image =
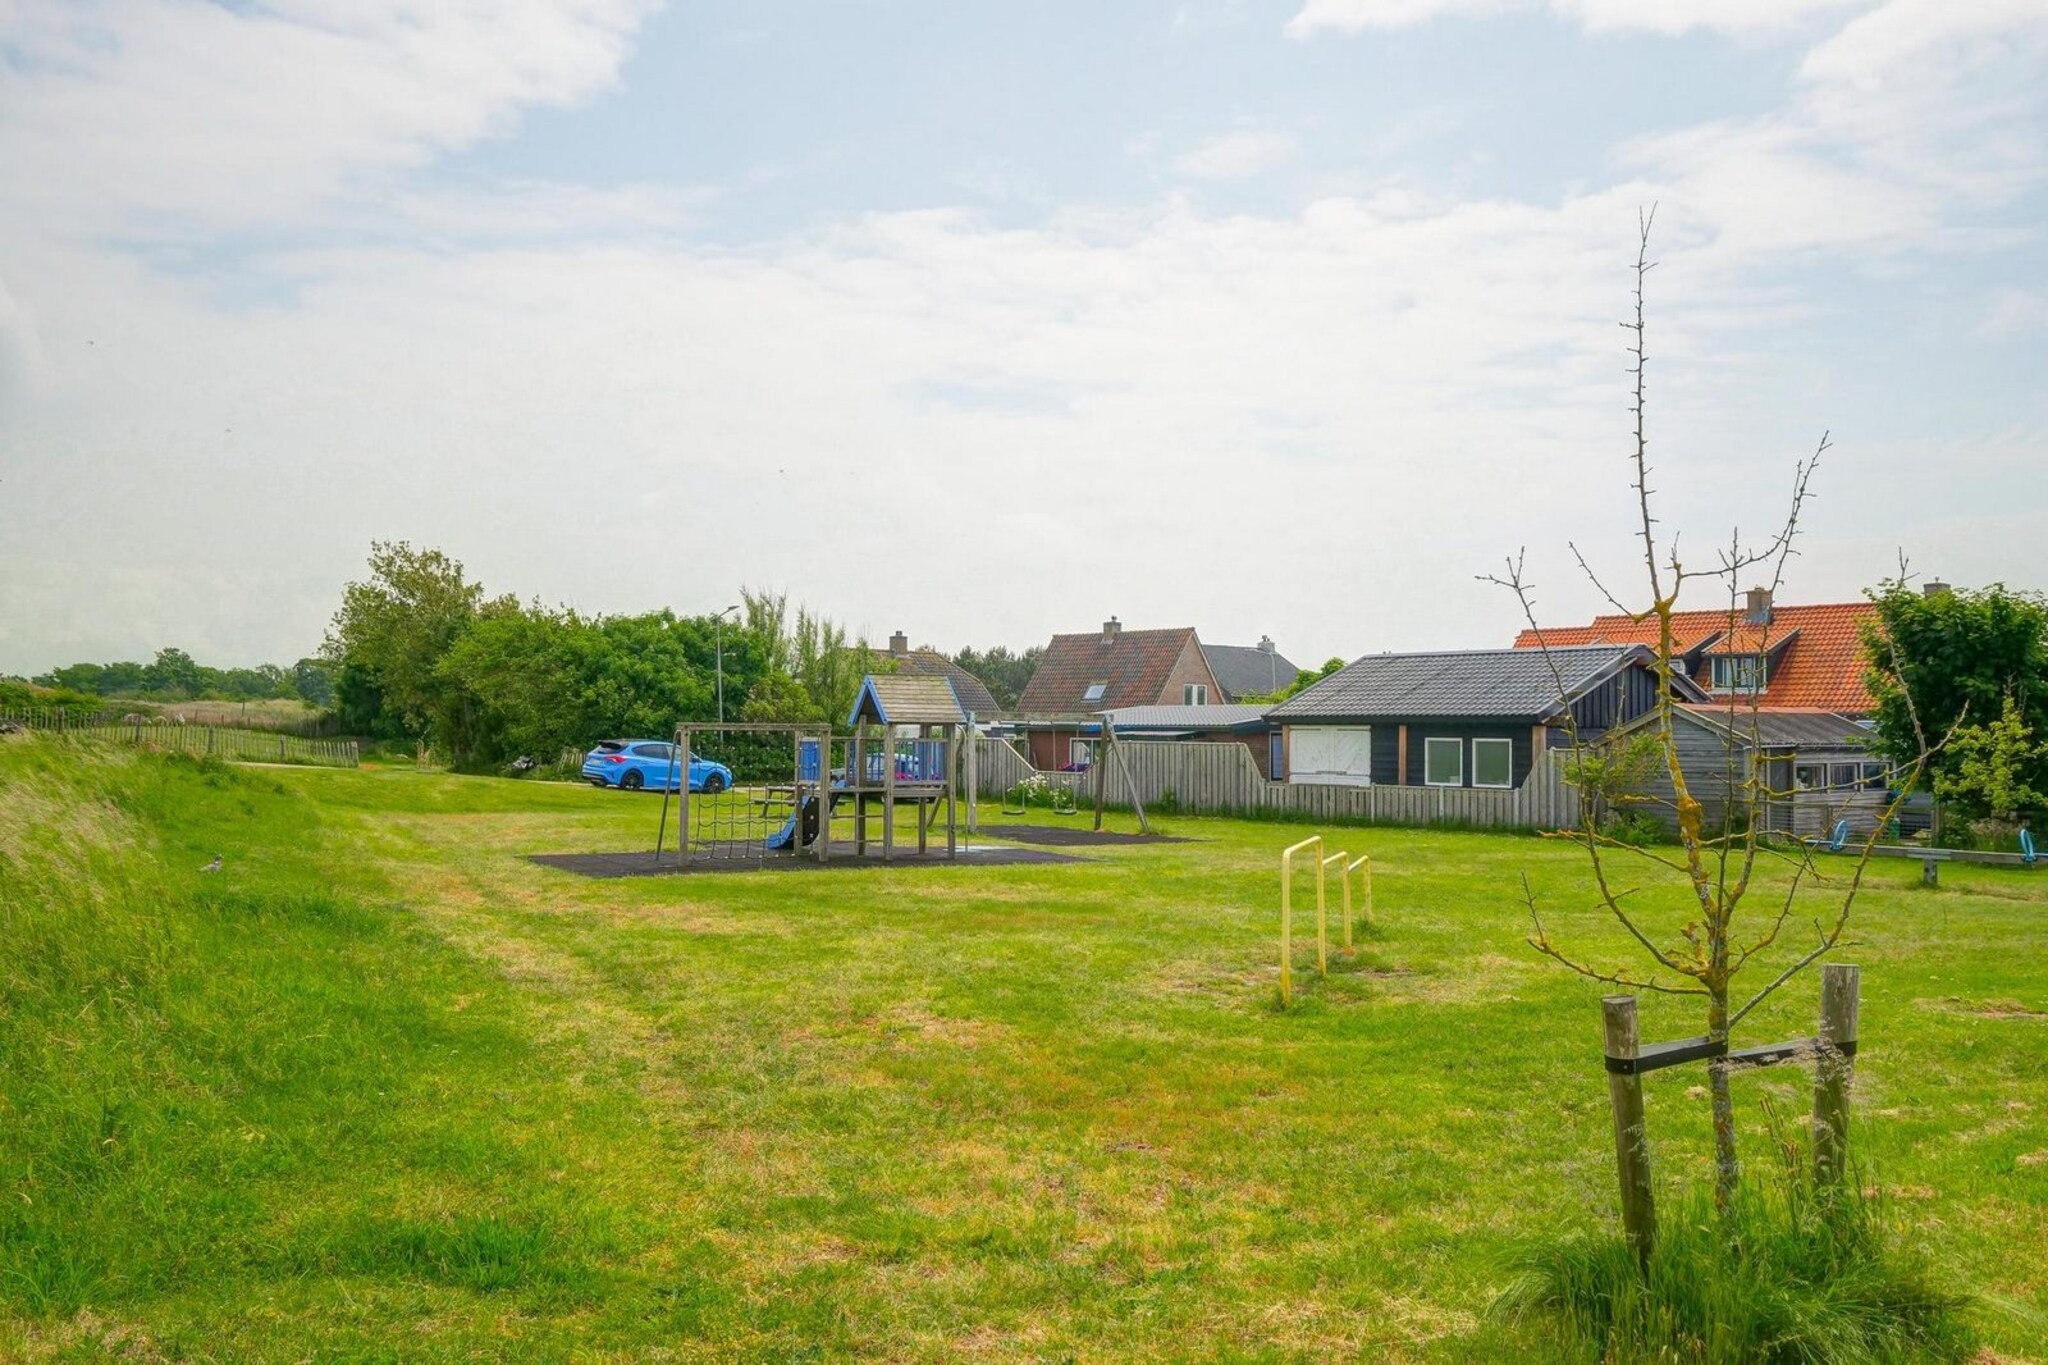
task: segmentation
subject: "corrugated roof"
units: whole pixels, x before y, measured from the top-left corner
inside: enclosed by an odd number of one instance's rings
[[[1755,651],[1766,634],[1775,658],[1761,700],[1770,709],[1814,709],[1864,715],[1875,709],[1864,679],[1867,669],[1861,634],[1862,625],[1876,621],[1876,607],[1869,602],[1773,606],[1768,632],[1749,623],[1744,607],[1675,612],[1673,632],[1685,653],[1707,643],[1707,653]],[[1518,648],[1529,648],[1547,640],[1551,646],[1603,643],[1656,646],[1658,629],[1655,618],[1638,621],[1624,614],[1597,616],[1590,625],[1523,630],[1515,642]]]
[[[1209,731],[1259,727],[1265,725],[1266,707],[1254,705],[1219,704],[1200,706],[1163,705],[1116,708],[1110,712],[1111,723],[1119,731],[1164,730],[1189,731]]]
[[[853,725],[865,720],[891,725],[960,724],[965,722],[965,715],[947,677],[898,674],[870,675],[866,677],[848,722]]]
[[[1753,736],[1766,747],[1806,749],[1868,747],[1874,740],[1874,731],[1848,716],[1824,710],[1755,708],[1742,703],[1731,709],[1726,703],[1684,706],[1682,710],[1746,741]]]
[[[1218,645],[1203,643],[1201,647],[1205,660],[1226,698],[1269,694],[1291,685],[1300,670],[1294,664],[1276,651],[1253,646]]]
[[[1274,708],[1268,716],[1281,721],[1328,719],[1474,718],[1535,721],[1561,710],[1559,680],[1564,682],[1564,696],[1574,697],[1634,659],[1648,660],[1649,650],[1604,645],[1537,650],[1515,649],[1364,656]]]
[[[1124,705],[1156,705],[1180,656],[1191,643],[1198,645],[1194,629],[1124,630],[1106,636],[1099,632],[1054,635],[1015,709],[1021,716],[1093,713]],[[1105,684],[1102,697],[1088,698],[1087,688],[1097,681]]]

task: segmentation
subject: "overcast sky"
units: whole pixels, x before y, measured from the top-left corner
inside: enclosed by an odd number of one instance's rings
[[[1906,554],[1951,582],[2043,586],[2048,505],[2048,4],[2035,0],[1132,0],[1126,3],[717,0],[0,0],[0,673],[181,646],[212,663],[287,661],[311,650],[373,538],[405,538],[455,554],[491,588],[601,612],[719,609],[744,585],[779,588],[879,635],[899,627],[936,646],[1027,644],[1107,616],[1247,644],[1268,632],[1299,662],[1384,649],[1505,645],[1519,623],[1514,602],[1473,579],[1525,544],[1548,619],[1584,618],[1600,606],[1565,550],[1574,537],[1619,578],[1629,566],[1624,312],[1638,205],[1660,205],[1651,298],[1654,455],[1667,518],[1697,544],[1775,519],[1793,462],[1833,429],[1791,597],[1850,599]]]

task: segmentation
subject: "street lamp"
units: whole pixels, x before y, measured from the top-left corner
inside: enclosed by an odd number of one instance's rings
[[[717,716],[721,726],[725,718],[723,696],[722,663],[722,623],[727,616],[741,610],[740,604],[734,604],[719,612],[714,618],[716,690],[717,694]]]

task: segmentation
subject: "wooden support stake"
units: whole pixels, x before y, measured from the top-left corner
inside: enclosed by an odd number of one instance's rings
[[[892,727],[884,725],[882,740],[883,771],[882,778],[883,811],[882,815],[883,835],[883,861],[892,861],[894,857],[895,789],[895,740]]]
[[[954,763],[958,756],[960,728],[948,726],[945,742],[946,812],[948,822],[947,857],[954,860],[958,855],[956,790]],[[970,739],[969,750],[970,755],[973,747]]]
[[[1108,751],[1108,734],[1105,720],[1102,728],[1103,732],[1099,739],[1092,763],[1094,784],[1094,809],[1093,830],[1098,831],[1103,829]]]
[[[1641,1075],[1632,1071],[1626,1074],[1608,1070],[1624,1231],[1625,1237],[1646,1269],[1655,1239],[1655,1216]],[[1636,999],[1632,995],[1603,996],[1602,1005],[1606,1057],[1631,1060],[1638,1056],[1639,1042]]]
[[[684,777],[679,787],[677,807],[678,813],[678,845],[679,865],[687,867],[690,860],[690,823],[689,819],[690,785],[688,778],[688,765],[691,753],[691,730],[686,727],[679,727],[678,740],[682,757]]]
[[[1857,1040],[1860,1003],[1860,967],[1827,963],[1823,969],[1813,1121],[1814,1174],[1817,1186],[1839,1186],[1845,1173],[1849,1108],[1849,1091]]]
[[[963,756],[966,805],[966,826],[970,836],[978,831],[979,759],[979,730],[970,717],[970,723],[966,731],[966,746]]]
[[[1923,885],[1929,887],[1937,887],[1939,883],[1939,860],[1932,857],[1923,858]]]

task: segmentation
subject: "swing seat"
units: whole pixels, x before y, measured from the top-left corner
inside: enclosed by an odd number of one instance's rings
[[[1831,853],[1840,853],[1845,846],[1849,836],[1849,821],[1844,817],[1836,822],[1828,836],[1810,838],[1803,841],[1809,848],[1819,849]]]

